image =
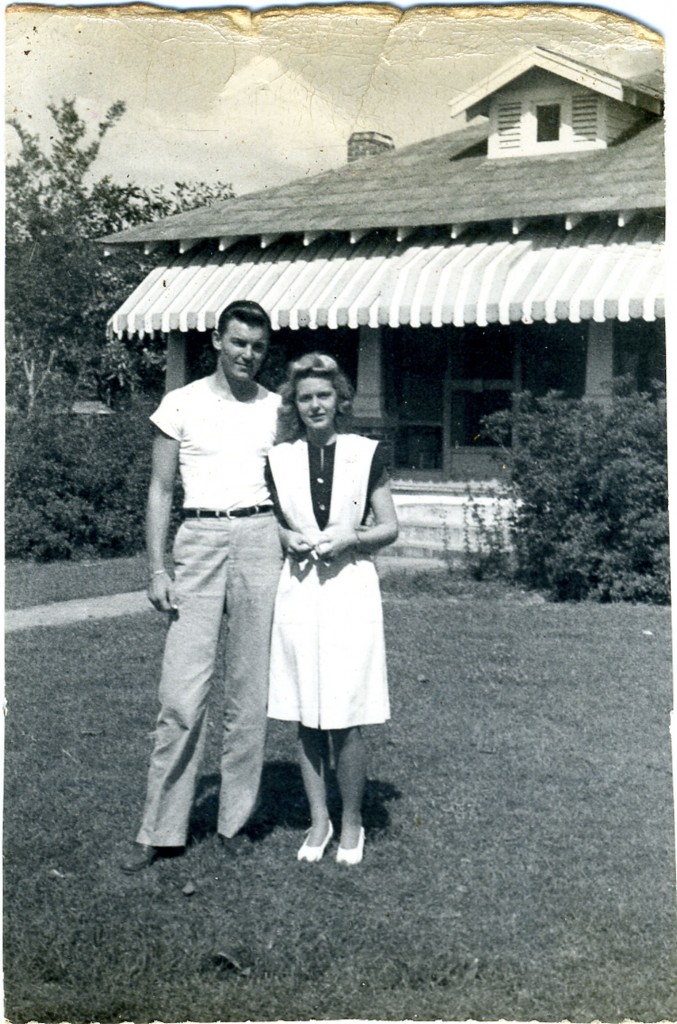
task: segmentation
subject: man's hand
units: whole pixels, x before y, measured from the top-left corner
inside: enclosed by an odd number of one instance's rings
[[[149,600],[158,611],[165,612],[176,612],[178,609],[175,595],[174,584],[168,572],[164,571],[151,576],[147,592]]]
[[[179,452],[179,442],[173,439],[156,429],[153,445],[152,468],[147,507],[146,530],[147,559],[150,571],[148,590],[148,598],[156,609],[165,613],[175,611],[176,601],[173,581],[163,568],[165,556],[167,535],[170,516],[175,478],[178,466]]]
[[[355,530],[348,528],[336,526],[328,528],[322,532],[315,548],[318,557],[327,562],[332,560],[349,548],[356,545],[357,541]]]

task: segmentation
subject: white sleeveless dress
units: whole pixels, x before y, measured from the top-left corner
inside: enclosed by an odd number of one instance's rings
[[[300,722],[305,726],[323,729],[338,729],[385,722],[389,717],[389,706],[381,598],[377,573],[371,556],[351,549],[329,564],[309,558],[299,563],[290,557],[285,560],[277,593],[272,631],[268,716],[275,719]],[[339,434],[337,440],[328,526],[359,527],[363,517],[372,458],[377,442],[354,434]],[[280,505],[289,526],[314,540],[320,533],[312,507],[307,441],[303,440],[277,445],[268,454]]]

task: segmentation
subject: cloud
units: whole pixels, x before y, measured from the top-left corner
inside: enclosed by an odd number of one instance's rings
[[[448,102],[520,50],[542,41],[624,76],[658,62],[661,48],[628,19],[601,10],[538,5],[518,22],[503,6],[477,16],[478,8],[442,6],[399,11],[389,5],[312,7],[268,11],[256,18],[226,11],[181,13],[153,8],[19,8],[7,10],[7,110],[45,138],[51,129],[46,102],[72,96],[93,124],[115,99],[124,99],[128,113],[104,141],[98,166],[100,172],[147,185],[190,179],[230,182],[240,194],[340,165],[345,161],[347,139],[353,130],[374,130],[391,134],[397,147],[452,130]]]

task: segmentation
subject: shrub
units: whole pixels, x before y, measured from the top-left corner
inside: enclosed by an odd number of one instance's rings
[[[509,580],[513,574],[513,554],[510,544],[510,514],[505,511],[500,496],[493,491],[489,492],[488,497],[494,499],[493,506],[489,509],[478,501],[470,488],[463,512],[464,567],[473,580]]]
[[[508,411],[487,418],[486,426],[497,440],[505,439],[512,429],[512,490],[516,503],[511,525],[516,578],[530,586],[545,589],[557,600],[591,598],[603,601],[623,600],[669,602],[669,557],[667,480],[667,435],[664,403],[654,395],[632,392],[626,380],[619,380],[608,408],[591,401],[566,399],[554,392],[538,400],[526,394],[520,396],[518,416]]]
[[[130,411],[106,416],[85,416],[44,412],[28,417],[12,414],[7,421],[6,463],[6,552],[8,557],[27,558],[43,561],[80,558],[94,555],[109,556],[134,554],[143,548],[145,507],[150,468],[151,430],[147,417],[151,409],[141,402]]]

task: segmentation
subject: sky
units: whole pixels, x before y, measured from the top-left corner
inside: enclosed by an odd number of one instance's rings
[[[6,9],[6,112],[47,141],[51,127],[45,105],[71,97],[93,130],[110,104],[121,98],[127,113],[104,141],[96,172],[145,186],[191,180],[228,182],[240,195],[344,164],[347,139],[354,130],[374,130],[391,135],[398,147],[453,130],[464,122],[450,118],[449,104],[501,64],[539,43],[628,78],[661,65],[661,37],[647,25],[666,33],[668,0],[626,0],[610,9],[565,3],[509,5],[499,2],[476,5],[449,3],[423,8],[378,3],[255,8],[220,4],[218,11],[115,4],[82,7],[9,5]],[[9,156],[14,152],[14,132],[6,131]]]

